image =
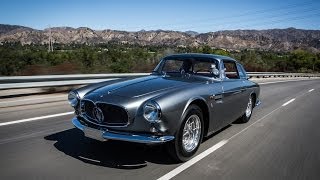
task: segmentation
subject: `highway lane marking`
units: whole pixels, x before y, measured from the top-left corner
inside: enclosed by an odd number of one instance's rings
[[[272,114],[276,111],[282,108],[282,106],[279,107],[273,110],[253,123],[248,126],[232,136],[230,138],[222,140],[205,151],[196,156],[190,160],[184,163],[171,171],[159,178],[157,179],[160,180],[168,180],[174,177],[191,166],[199,161],[205,157],[209,155],[224,145],[234,138],[242,133],[251,127],[264,119]]]
[[[184,163],[171,171],[159,178],[157,179],[160,180],[168,180],[174,177],[185,170],[193,165],[205,157],[209,155],[227,143],[231,140],[239,135],[251,127],[264,119],[280,109],[285,106],[292,102],[297,98],[302,96],[306,94],[307,93],[304,93],[288,101],[281,106],[273,110],[256,121],[232,136],[230,138],[222,140],[205,151],[196,156],[190,160]]]
[[[210,154],[218,149],[224,145],[229,141],[227,140],[223,140],[221,141],[203,152],[196,156],[190,160],[184,163],[168,173],[158,179],[159,180],[167,180],[172,178],[180,173],[191,166],[199,161]]]
[[[74,114],[73,110],[72,112],[68,112],[56,114],[43,116],[31,118],[18,120],[14,121],[12,121],[0,123],[0,126],[3,126],[15,124],[26,122],[35,121],[43,119],[46,119],[56,117],[69,115]]]
[[[295,98],[292,99],[283,104],[282,107],[286,106],[292,102],[295,101]]]
[[[15,103],[16,102],[31,101],[37,100],[48,99],[58,98],[63,97],[68,97],[65,95],[58,95],[60,96],[49,97],[35,98],[24,99],[11,101],[6,101],[0,102],[0,104]]]
[[[307,92],[311,92],[315,90],[314,89],[311,89]]]

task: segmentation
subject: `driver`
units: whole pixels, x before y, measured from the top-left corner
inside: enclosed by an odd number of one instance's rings
[[[212,76],[216,78],[220,77],[219,76],[219,71],[216,64],[211,64],[209,68],[209,71]]]
[[[187,60],[183,61],[182,67],[180,69],[181,72],[182,70],[186,73],[192,73],[193,72],[192,69],[192,61],[190,60]]]

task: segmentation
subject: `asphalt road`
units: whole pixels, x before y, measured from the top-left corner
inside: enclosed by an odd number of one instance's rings
[[[62,94],[46,95],[5,99],[0,99],[0,179],[149,179],[153,179],[173,177],[175,179],[253,179],[320,179],[320,80],[301,81],[261,84],[261,106],[255,109],[251,120],[246,124],[232,124],[208,138],[202,144],[196,157],[187,163],[174,164],[161,146],[147,146],[131,143],[111,141],[103,143],[82,137],[82,132],[74,128],[70,121],[72,114],[60,114],[73,111],[65,100],[66,95]],[[46,115],[56,115],[56,117],[50,117]]]

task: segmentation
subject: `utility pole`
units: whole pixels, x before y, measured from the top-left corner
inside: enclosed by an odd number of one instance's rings
[[[313,65],[313,69],[312,67],[313,74],[314,72],[315,66],[316,58],[314,58],[312,59]]]
[[[48,52],[53,52],[53,44],[52,37],[51,28],[49,25],[49,43]]]

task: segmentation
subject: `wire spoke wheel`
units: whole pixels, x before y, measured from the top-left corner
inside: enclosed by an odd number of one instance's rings
[[[247,118],[249,118],[251,116],[252,112],[252,99],[250,95],[249,100],[249,101],[247,105],[246,112],[245,113]]]
[[[205,129],[203,121],[203,115],[201,109],[196,105],[191,104],[186,110],[183,116],[183,120],[176,134],[175,133],[175,137],[174,141],[167,143],[166,146],[169,154],[178,162],[184,162],[190,159],[197,151],[202,141],[204,128]]]
[[[188,152],[192,152],[198,145],[200,140],[201,134],[201,122],[200,118],[197,115],[193,114],[195,115],[191,115],[187,120],[184,126],[183,133],[182,141],[182,145],[185,151]]]

